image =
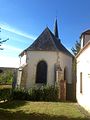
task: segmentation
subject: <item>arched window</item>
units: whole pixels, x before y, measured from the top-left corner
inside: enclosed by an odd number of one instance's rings
[[[41,61],[37,64],[36,75],[36,83],[42,83],[46,84],[47,82],[47,65],[45,61]]]

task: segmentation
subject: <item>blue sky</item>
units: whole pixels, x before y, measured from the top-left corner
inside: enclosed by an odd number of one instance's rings
[[[79,40],[79,37],[82,32],[88,29],[90,29],[90,15],[89,11],[90,7],[90,0],[0,0],[0,27],[2,28],[1,30],[0,37],[4,39],[9,38],[9,40],[5,43],[3,45],[4,50],[2,51],[0,51],[0,66],[5,66],[18,67],[18,61],[19,63],[18,55],[21,51],[28,47],[38,36],[44,30],[47,25],[51,30],[53,33],[54,22],[57,15],[59,34],[60,38],[63,44],[69,49],[71,49],[74,44],[76,40]]]

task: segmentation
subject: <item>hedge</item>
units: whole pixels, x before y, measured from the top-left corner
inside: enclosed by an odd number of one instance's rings
[[[40,88],[32,88],[28,90],[22,89],[14,89],[12,93],[12,98],[15,100],[23,100],[38,101],[58,101],[58,88],[57,88],[53,86],[43,86]]]
[[[6,101],[4,100],[10,100],[11,99],[12,89],[8,88],[2,88],[4,89],[0,89],[0,101],[4,101],[2,100]]]
[[[6,88],[0,89],[0,101],[5,100],[3,101],[8,100],[22,100],[37,101],[58,101],[58,88],[53,86],[43,86],[39,88],[31,88],[28,90],[18,88],[14,89]]]

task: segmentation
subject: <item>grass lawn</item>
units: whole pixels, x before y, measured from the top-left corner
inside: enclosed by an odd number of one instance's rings
[[[38,102],[22,101],[10,101],[12,102],[0,103],[0,120],[90,120],[90,118],[85,117],[85,115],[79,111],[81,110],[78,109],[78,105],[75,103],[70,103],[54,102]]]

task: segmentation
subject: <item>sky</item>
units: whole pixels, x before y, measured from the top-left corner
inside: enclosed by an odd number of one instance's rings
[[[4,48],[4,50],[0,50],[0,67],[19,67],[19,60],[20,62],[18,55],[25,49],[33,43],[35,39],[39,36],[44,29],[48,26],[53,33],[55,19],[57,18],[58,24],[59,36],[61,40],[61,41],[66,48],[70,50],[74,45],[76,40],[79,40],[80,34],[85,31],[85,30],[90,29],[90,12],[89,14],[90,6],[90,0],[0,0],[0,26],[1,30],[0,34],[0,38],[5,39],[9,38],[9,40],[2,45],[2,48]]]

